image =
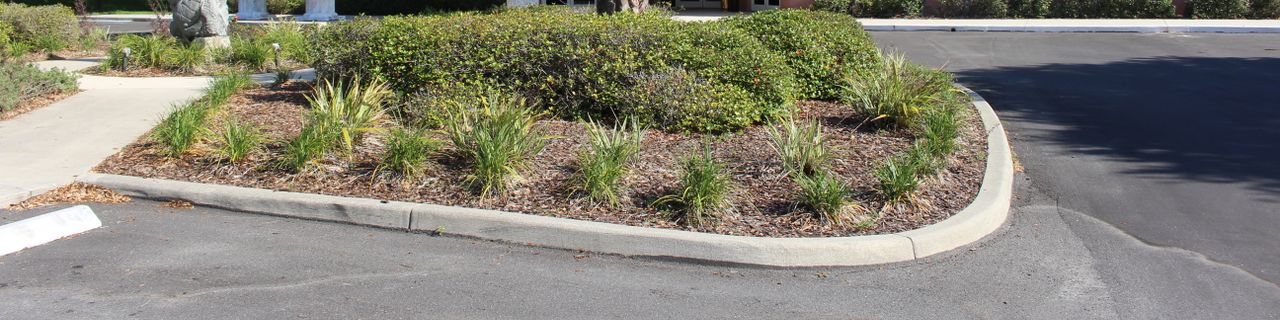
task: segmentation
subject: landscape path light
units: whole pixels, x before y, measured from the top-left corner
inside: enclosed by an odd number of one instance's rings
[[[128,70],[128,66],[131,53],[131,48],[126,47],[121,49],[121,52],[123,56],[123,59],[121,67],[122,71],[126,71]]]

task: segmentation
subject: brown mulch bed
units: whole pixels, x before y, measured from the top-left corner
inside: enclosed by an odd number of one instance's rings
[[[16,106],[15,108],[8,111],[0,112],[0,121],[11,119],[28,112],[47,106],[71,96],[79,92],[79,90],[75,91],[63,92],[41,96],[23,101]]]
[[[76,182],[41,194],[16,204],[11,205],[8,209],[15,210],[26,210],[54,204],[69,203],[85,203],[87,202],[112,204],[130,202],[131,198],[99,186],[80,183]]]
[[[794,205],[793,194],[798,189],[782,171],[780,161],[770,144],[766,128],[758,127],[712,139],[711,149],[732,176],[731,209],[718,224],[694,229],[671,222],[648,204],[677,188],[679,159],[697,151],[705,137],[648,130],[642,150],[622,184],[628,189],[622,204],[615,208],[592,204],[571,194],[569,183],[581,145],[585,142],[585,129],[580,123],[560,120],[541,120],[537,126],[554,138],[523,175],[524,180],[506,196],[486,199],[475,196],[462,182],[467,167],[447,150],[434,158],[426,176],[411,184],[375,170],[382,149],[379,136],[369,135],[350,157],[331,154],[319,168],[303,174],[291,174],[277,167],[273,156],[283,151],[283,140],[297,135],[303,122],[307,84],[294,82],[279,88],[255,88],[236,95],[218,117],[234,116],[259,126],[272,142],[245,163],[234,165],[218,162],[206,144],[180,159],[164,158],[158,145],[144,137],[96,167],[96,172],[311,193],[472,207],[612,223],[737,235],[781,237],[818,237],[892,233],[914,229],[943,220],[967,206],[979,190],[985,164],[985,135],[974,110],[969,109],[963,127],[961,148],[938,175],[927,179],[910,204],[888,204],[874,191],[878,183],[873,173],[875,165],[908,149],[914,138],[898,130],[877,130],[859,127],[859,119],[848,107],[826,102],[802,102],[799,117],[821,119],[836,155],[830,169],[855,190],[852,197],[860,207],[860,219],[879,219],[860,228],[857,223],[826,224]]]

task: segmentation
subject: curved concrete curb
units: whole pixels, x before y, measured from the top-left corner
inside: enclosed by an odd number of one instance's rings
[[[630,226],[479,209],[320,195],[113,175],[91,174],[82,177],[77,181],[104,186],[130,196],[155,199],[182,199],[201,205],[257,213],[421,231],[440,231],[447,234],[547,247],[635,256],[672,258],[782,267],[845,266],[879,264],[914,260],[950,250],[977,241],[1000,227],[1007,217],[1012,195],[1013,169],[1011,155],[1005,132],[990,105],[973,91],[962,89],[972,96],[988,134],[987,167],[982,186],[973,203],[949,219],[920,229],[896,234],[826,238],[768,238],[723,235]]]

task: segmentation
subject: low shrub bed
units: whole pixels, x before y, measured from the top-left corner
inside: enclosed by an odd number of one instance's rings
[[[0,61],[16,60],[23,61],[43,60],[51,56],[62,58],[75,58],[100,55],[107,39],[107,33],[104,29],[87,26],[82,27],[79,20],[70,8],[62,5],[30,6],[12,3],[0,3]]]
[[[839,90],[838,83],[876,65],[878,56],[870,38],[851,17],[804,10],[781,10],[721,22],[693,23],[675,21],[660,13],[602,16],[574,13],[560,9],[539,7],[486,14],[469,13],[411,17],[389,17],[382,21],[362,20],[342,23],[325,28],[318,37],[316,70],[321,77],[359,77],[385,79],[394,90],[409,96],[439,96],[460,86],[514,91],[535,100],[561,118],[632,119],[646,125],[674,131],[729,132],[789,114],[796,98],[835,99]],[[790,32],[784,39],[769,34],[781,31]]]
[[[12,118],[19,114],[45,106],[78,91],[77,76],[72,73],[56,69],[48,71],[42,71],[33,65],[26,63],[13,63],[5,62],[0,64],[0,120]]]
[[[351,40],[346,47],[319,45],[314,52],[322,76],[318,83],[291,82],[239,91],[234,78],[220,78],[204,98],[176,109],[148,135],[98,166],[99,172],[313,193],[475,207],[634,225],[742,235],[791,237],[855,235],[905,231],[943,219],[967,206],[981,185],[986,137],[966,97],[953,88],[948,74],[908,63],[899,55],[865,54],[872,47],[861,30],[840,28],[853,22],[846,16],[793,10],[721,23],[683,23],[650,14],[582,15],[544,8],[489,14],[462,14],[363,20],[334,25],[321,32],[322,41]],[[800,26],[798,33],[835,33],[798,46],[785,46],[762,31],[780,26]],[[787,55],[794,50],[815,56]]]

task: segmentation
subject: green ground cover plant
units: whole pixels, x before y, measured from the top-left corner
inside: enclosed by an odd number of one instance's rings
[[[264,72],[270,68],[277,72],[287,72],[290,68],[310,63],[312,50],[306,38],[314,34],[314,27],[305,27],[293,22],[282,22],[259,27],[238,26],[230,33],[230,48],[205,48],[196,44],[184,43],[168,35],[122,35],[114,40],[107,51],[107,57],[99,68],[103,71],[121,71],[125,66],[124,48],[130,49],[128,65],[130,70],[151,68],[176,72],[180,74],[213,74],[233,72]]]
[[[78,91],[77,75],[58,69],[43,71],[31,64],[21,63],[1,62],[0,67],[0,112],[7,112],[15,108],[24,101],[46,95]]]

